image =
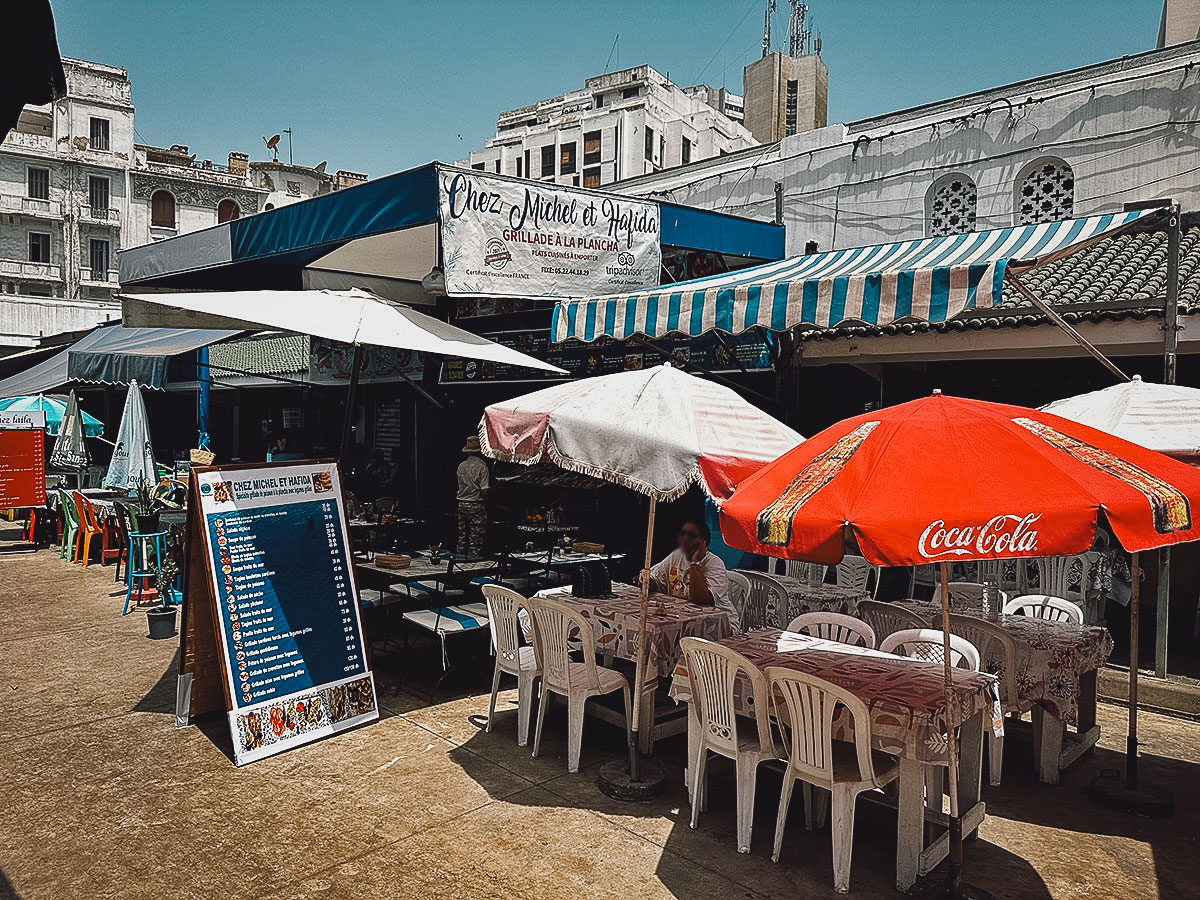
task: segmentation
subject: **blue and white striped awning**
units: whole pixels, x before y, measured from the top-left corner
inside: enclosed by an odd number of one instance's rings
[[[620,339],[639,334],[655,337],[674,332],[696,335],[715,330],[736,334],[756,326],[783,331],[799,325],[832,327],[849,320],[882,326],[901,319],[919,319],[938,324],[968,309],[986,309],[1000,304],[1005,271],[1013,264],[1030,265],[1081,247],[1158,210],[1142,210],[1115,214],[824,252],[628,294],[560,301],[554,312],[552,341],[593,340],[605,336]]]

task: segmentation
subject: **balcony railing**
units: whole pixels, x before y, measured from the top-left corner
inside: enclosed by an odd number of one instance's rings
[[[62,281],[62,276],[61,266],[54,264],[31,262],[22,260],[0,259],[0,275],[36,280],[55,281]]]
[[[0,196],[0,212],[18,213],[45,218],[61,218],[61,202],[57,200],[43,200],[18,195],[4,194]]]
[[[81,267],[81,280],[86,283],[93,284],[102,284],[116,286],[119,282],[119,271],[114,269],[104,270],[99,270],[88,267]]]
[[[96,207],[85,204],[79,206],[79,219],[92,223],[107,224],[115,227],[121,226],[119,209],[108,207]]]
[[[14,131],[9,132],[4,144],[21,148],[49,152],[53,151],[53,138],[49,135],[36,134]]]

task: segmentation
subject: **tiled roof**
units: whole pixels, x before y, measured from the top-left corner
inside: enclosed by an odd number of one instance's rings
[[[232,372],[213,371],[215,379],[238,377],[237,372],[252,375],[284,375],[307,371],[309,367],[310,339],[308,335],[288,334],[241,339],[214,345],[209,350],[209,360],[211,364],[236,371]]]
[[[1161,315],[1166,286],[1167,234],[1163,230],[1119,234],[1026,273],[1021,280],[1040,298],[1051,304],[1067,322],[1118,320]],[[802,333],[800,339],[809,341],[847,337],[960,331],[1039,324],[1047,319],[1007,282],[1000,307],[967,313],[936,326],[924,321],[899,322],[883,327],[846,323],[835,328],[810,330]],[[1181,314],[1200,313],[1200,226],[1186,224],[1181,238],[1179,306]]]

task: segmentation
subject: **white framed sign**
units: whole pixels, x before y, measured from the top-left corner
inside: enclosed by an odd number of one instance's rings
[[[439,220],[447,295],[564,298],[594,296],[658,286],[661,263],[660,210],[656,203],[563,186],[493,176],[472,170],[438,167]]]

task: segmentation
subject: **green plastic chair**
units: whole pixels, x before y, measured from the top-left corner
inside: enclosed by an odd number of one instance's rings
[[[60,507],[64,516],[64,523],[60,556],[65,559],[73,552],[79,524],[78,517],[73,498],[63,490],[58,491]]]

